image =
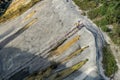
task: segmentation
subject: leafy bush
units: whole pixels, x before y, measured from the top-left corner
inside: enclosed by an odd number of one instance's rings
[[[103,62],[102,60],[103,64],[103,67],[105,71],[104,71],[106,76],[110,77],[111,75],[115,73],[118,69],[118,66],[115,64],[117,64],[111,50],[108,44],[107,46],[103,48]]]
[[[110,29],[108,27],[104,26],[102,26],[101,29],[105,32],[110,32]]]

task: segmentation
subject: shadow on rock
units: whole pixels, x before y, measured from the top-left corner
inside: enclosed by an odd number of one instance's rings
[[[0,0],[0,16],[2,16],[8,8],[12,1],[13,0]]]
[[[76,72],[76,70],[72,72],[69,70],[72,70],[72,68],[66,68],[65,64],[56,63],[51,61],[50,61],[47,59],[41,57],[37,55],[34,54],[36,53],[29,53],[31,52],[21,50],[17,48],[12,47],[8,47],[6,48],[2,48],[4,49],[0,50],[0,80],[24,80],[22,79],[29,80],[36,80],[36,79],[41,80],[40,78],[41,76],[41,75],[45,77],[47,76],[49,77],[47,78],[43,78],[41,79],[43,80],[55,80],[59,79],[66,80],[73,80],[78,77],[79,78],[78,76],[82,74],[83,72],[77,70]],[[98,76],[93,76],[89,75],[83,80],[105,80],[100,78],[102,77]],[[56,72],[57,70],[61,72],[62,73],[61,76],[58,72],[56,75]],[[62,78],[58,78],[56,77],[61,77],[59,76],[64,77],[64,79]],[[52,64],[54,63],[54,65],[51,66],[51,64]],[[27,77],[30,79],[25,79]],[[64,75],[67,75],[65,78]],[[81,79],[77,79],[75,80],[79,80]],[[51,76],[48,76],[49,74]],[[30,77],[30,78],[28,77],[29,75]],[[60,69],[61,67],[61,71]],[[55,73],[52,73],[53,72]],[[56,78],[53,78],[54,77]]]
[[[4,49],[0,50],[0,78],[4,80],[9,80],[7,79],[12,80],[21,80],[25,78],[27,76],[34,72],[45,68],[50,65],[50,62],[46,59],[43,58],[39,56],[37,56],[32,53],[26,52],[28,51],[23,51],[17,48],[12,47],[8,47],[6,48],[2,48]]]

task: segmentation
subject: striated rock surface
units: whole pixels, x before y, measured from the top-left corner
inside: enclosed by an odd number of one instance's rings
[[[39,2],[24,13],[16,18],[0,24],[0,79],[9,80],[21,80],[37,71],[38,72],[48,68],[53,62],[60,63],[55,70],[52,71],[49,75],[55,74],[57,70],[58,72],[62,70],[70,68],[75,69],[75,71],[64,77],[61,79],[68,80],[100,80],[109,79],[104,76],[101,63],[102,53],[102,48],[104,44],[104,38],[101,31],[89,20],[85,17],[83,17],[71,0],[66,1],[64,0],[44,0],[40,2]],[[31,0],[15,0],[10,6],[7,11],[16,10],[17,10],[20,5],[24,5],[28,4]],[[77,29],[74,34],[73,33],[70,37],[66,37],[66,39],[60,44],[56,47],[62,37],[63,40],[64,38],[69,31],[73,30],[76,26],[75,24],[79,22],[77,21],[81,21],[84,25],[84,27],[79,30]],[[67,62],[63,63],[61,61],[77,50],[86,46],[90,46],[89,47],[85,49],[80,53],[69,59]],[[88,61],[80,68],[72,68],[74,65],[86,59],[88,59]],[[56,56],[49,57],[49,54],[52,54],[52,52],[56,52],[54,54],[60,53]],[[43,79],[48,80],[52,79],[49,76],[47,79],[43,77]],[[75,38],[76,36],[80,36],[79,39]],[[56,77],[53,79],[56,80]],[[12,7],[16,6],[16,8]],[[69,70],[68,72],[65,73],[69,73]]]
[[[4,22],[17,17],[18,16],[19,16],[27,10],[33,6],[38,2],[42,0],[15,0],[5,1],[7,0],[1,2],[3,3],[0,5],[0,9],[2,9],[2,11],[0,11],[1,14],[0,19],[0,23],[3,22]]]

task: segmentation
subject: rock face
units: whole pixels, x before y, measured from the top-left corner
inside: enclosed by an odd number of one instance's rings
[[[18,16],[19,16],[23,13],[34,5],[38,2],[42,0],[20,0],[22,1],[18,0],[12,0],[14,1],[10,0],[12,1],[4,1],[1,5],[2,8],[0,8],[4,10],[2,12],[1,10],[0,23],[3,22],[4,22],[17,17]],[[12,3],[11,4],[11,2],[12,2]],[[3,13],[4,13],[4,14],[3,15]]]
[[[17,11],[15,10],[19,9],[20,6],[24,6],[31,2],[31,0],[20,0],[22,1],[18,0],[4,0],[0,1],[0,8],[5,9],[7,7],[8,7],[7,12],[12,11]]]
[[[103,73],[101,65],[101,51],[102,47],[104,44],[104,38],[101,32],[95,25],[86,18],[81,15],[76,9],[75,5],[73,4],[71,0],[67,1],[63,0],[45,0],[41,2],[40,2],[28,10],[23,14],[19,16],[13,20],[8,21],[4,23],[0,24],[0,36],[0,47],[1,45],[0,54],[0,78],[6,80],[20,80],[33,73],[37,71],[41,71],[41,70],[46,68],[51,65],[52,62],[59,62],[77,50],[77,49],[82,48],[86,46],[90,46],[88,48],[81,52],[81,54],[75,56],[65,63],[57,66],[59,67],[55,70],[57,71],[68,68],[74,65],[83,60],[88,59],[88,62],[85,64],[79,69],[70,75],[64,78],[64,80],[84,80],[82,79],[89,80],[100,80],[104,78],[106,78]],[[49,58],[47,54],[51,54],[52,51],[49,49],[53,47],[51,46],[57,45],[53,43],[55,43],[61,39],[61,37],[66,36],[66,34],[74,28],[76,27],[74,23],[78,23],[79,19],[84,24],[83,28],[77,31],[71,36],[66,38],[64,42],[56,48],[58,48],[61,46],[66,45],[64,49],[60,49],[62,53],[59,54],[62,54],[57,56],[53,55],[53,56]],[[80,39],[74,42],[74,40],[68,44],[66,43],[78,36],[79,34],[80,38]],[[20,1],[22,5],[22,1],[27,1],[29,2],[31,0],[15,0],[16,3],[16,1]],[[14,7],[14,3],[11,4],[11,10],[13,5]],[[20,5],[17,2],[16,6]],[[57,49],[55,48],[54,47],[53,51]],[[34,21],[35,20],[34,24],[32,21]]]
[[[10,11],[17,11],[15,10],[19,9],[19,7],[24,6],[31,2],[31,0],[13,0],[11,4],[7,10],[7,12],[6,13]]]

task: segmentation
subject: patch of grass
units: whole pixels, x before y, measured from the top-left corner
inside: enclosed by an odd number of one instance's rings
[[[22,14],[23,13],[35,4],[40,1],[42,0],[31,0],[31,2],[27,3],[29,4],[19,6],[18,9],[17,9],[14,11],[12,11],[12,10],[6,13],[2,16],[0,18],[0,23],[3,22],[4,22],[11,19],[16,17]]]
[[[95,21],[96,25],[100,27],[103,31],[108,33],[113,41],[115,43],[119,45],[120,45],[120,25],[119,27],[120,23],[120,1],[116,0],[109,1],[103,0],[96,0],[97,2],[97,4],[102,4],[102,6],[98,7],[93,5],[93,3],[91,6],[90,2],[94,0],[73,0],[76,4],[77,5],[81,8],[80,9],[84,10],[88,10],[88,17],[93,20],[95,20],[94,23]],[[111,50],[109,45],[106,45],[103,49],[103,67],[105,71],[105,75],[109,77],[113,74],[118,70],[118,67],[114,57]],[[109,25],[113,24],[114,23],[117,25],[113,25],[114,27],[112,30],[111,32],[110,29],[106,26]]]
[[[114,27],[113,31],[108,33],[108,34],[114,43],[119,46],[120,44],[120,27],[119,29],[120,26],[118,24],[114,24],[113,23]]]
[[[104,47],[103,50],[103,62],[102,60],[103,64],[103,67],[105,71],[104,70],[105,75],[109,77],[113,74],[118,70],[118,66],[115,64],[117,64],[111,50],[109,45],[108,45]]]
[[[101,20],[95,21],[94,22],[99,26],[103,26],[108,25],[108,22],[106,18],[102,18]]]
[[[101,29],[105,32],[110,32],[110,30],[107,26],[106,28],[106,24],[105,26],[101,26]]]
[[[88,17],[91,19],[95,19],[95,18],[104,16],[106,12],[107,8],[103,7],[105,6],[100,6],[99,8],[93,9],[88,12]]]
[[[120,45],[120,26],[119,27],[118,25],[120,25],[120,5],[120,1],[116,0],[110,0],[112,1],[107,0],[109,1],[103,0],[73,0],[76,4],[77,5],[84,11],[86,10],[88,11],[87,14],[89,18],[93,20],[96,24],[98,26],[105,32],[107,32],[110,36],[113,42],[116,44]],[[107,27],[105,26],[110,25],[115,24],[113,23],[117,24],[117,26],[116,28],[116,25],[112,25],[115,27],[112,29],[112,31]],[[100,5],[102,6],[99,6]]]
[[[99,5],[96,5],[96,2],[91,0],[72,0],[83,10],[87,10],[97,7]]]
[[[108,25],[108,23],[106,19],[107,18],[102,18],[101,20],[95,21],[96,25],[100,27],[104,32],[110,32],[110,29],[105,25]]]

